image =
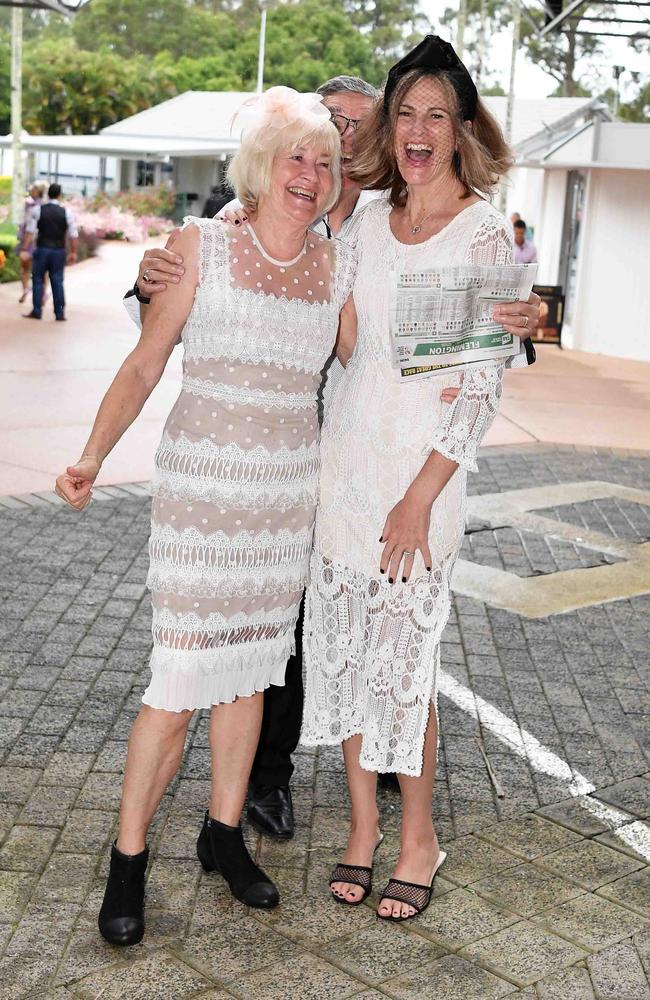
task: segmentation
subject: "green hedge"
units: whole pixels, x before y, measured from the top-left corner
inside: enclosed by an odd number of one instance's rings
[[[20,261],[17,255],[11,253],[7,255],[4,267],[0,268],[0,283],[5,283],[19,280],[20,274]]]

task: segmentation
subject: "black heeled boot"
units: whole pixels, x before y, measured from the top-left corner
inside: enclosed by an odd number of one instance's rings
[[[206,812],[203,826],[197,842],[197,854],[203,868],[208,872],[216,871],[222,874],[229,886],[233,896],[246,905],[257,908],[270,909],[279,904],[279,894],[277,888],[268,877],[254,862],[250,856],[244,842],[241,826],[229,826],[214,819]]]
[[[105,940],[114,945],[125,946],[136,944],[142,940],[145,928],[144,911],[145,876],[149,853],[148,848],[136,855],[127,855],[118,850],[114,842],[112,847],[109,873],[104,897],[98,919],[99,930]]]

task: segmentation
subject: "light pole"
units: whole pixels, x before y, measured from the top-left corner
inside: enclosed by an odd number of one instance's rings
[[[515,95],[516,60],[520,41],[521,12],[518,0],[512,0],[512,44],[509,87],[507,98],[505,123],[504,128],[504,135],[507,143],[511,142],[513,126]],[[500,211],[505,213],[507,194],[505,184],[502,180],[500,194]]]
[[[22,128],[22,49],[23,27],[23,9],[15,6],[12,10],[11,60],[11,118],[13,167],[11,209],[11,220],[13,224],[19,225],[22,218],[22,210],[24,191],[24,180],[23,159],[21,138]]]
[[[263,89],[266,31],[267,5],[267,0],[260,0],[259,4],[261,12],[260,31],[259,39],[258,62],[256,93],[262,93]]]

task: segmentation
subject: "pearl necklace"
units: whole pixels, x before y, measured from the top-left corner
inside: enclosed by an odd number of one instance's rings
[[[288,261],[279,260],[272,257],[263,247],[251,225],[248,223],[247,228],[253,242],[260,253],[265,260],[270,263],[277,266],[286,268],[295,264],[305,255],[307,247],[307,236],[305,236],[305,240],[302,248],[296,257]]]

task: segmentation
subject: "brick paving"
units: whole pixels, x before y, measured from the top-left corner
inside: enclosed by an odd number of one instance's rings
[[[164,798],[152,831],[146,939],[128,951],[108,947],[97,934],[96,920],[116,817],[128,733],[147,682],[150,612],[145,587],[149,500],[138,485],[104,489],[82,517],[62,508],[50,494],[0,501],[0,1000],[204,998],[208,1000],[318,1000],[322,998],[478,1000],[512,996],[561,1000],[642,1000],[650,995],[650,702],[649,626],[650,594],[534,620],[458,596],[442,649],[441,743],[434,811],[441,841],[449,853],[430,908],[420,919],[401,927],[377,922],[370,904],[352,910],[332,904],[325,889],[329,870],[345,842],[347,799],[339,749],[300,750],[293,785],[298,824],[295,840],[279,845],[247,832],[250,845],[281,887],[283,902],[273,913],[252,912],[232,901],[219,879],[201,872],[194,846],[210,788],[206,713],[191,723],[182,771]],[[544,516],[641,545],[650,537],[648,507],[627,501],[601,500],[559,506],[552,501],[553,484],[592,480],[650,489],[650,456],[546,447],[486,450],[469,491],[479,495],[548,484],[552,494]],[[526,576],[601,564],[604,553],[508,527],[487,529],[470,522],[464,557]],[[399,797],[392,791],[379,793],[385,840],[377,857],[376,886],[389,874],[397,851]],[[523,735],[524,751],[506,734],[509,719]],[[468,693],[476,712],[468,711],[457,691]],[[482,750],[504,795],[497,795]]]

